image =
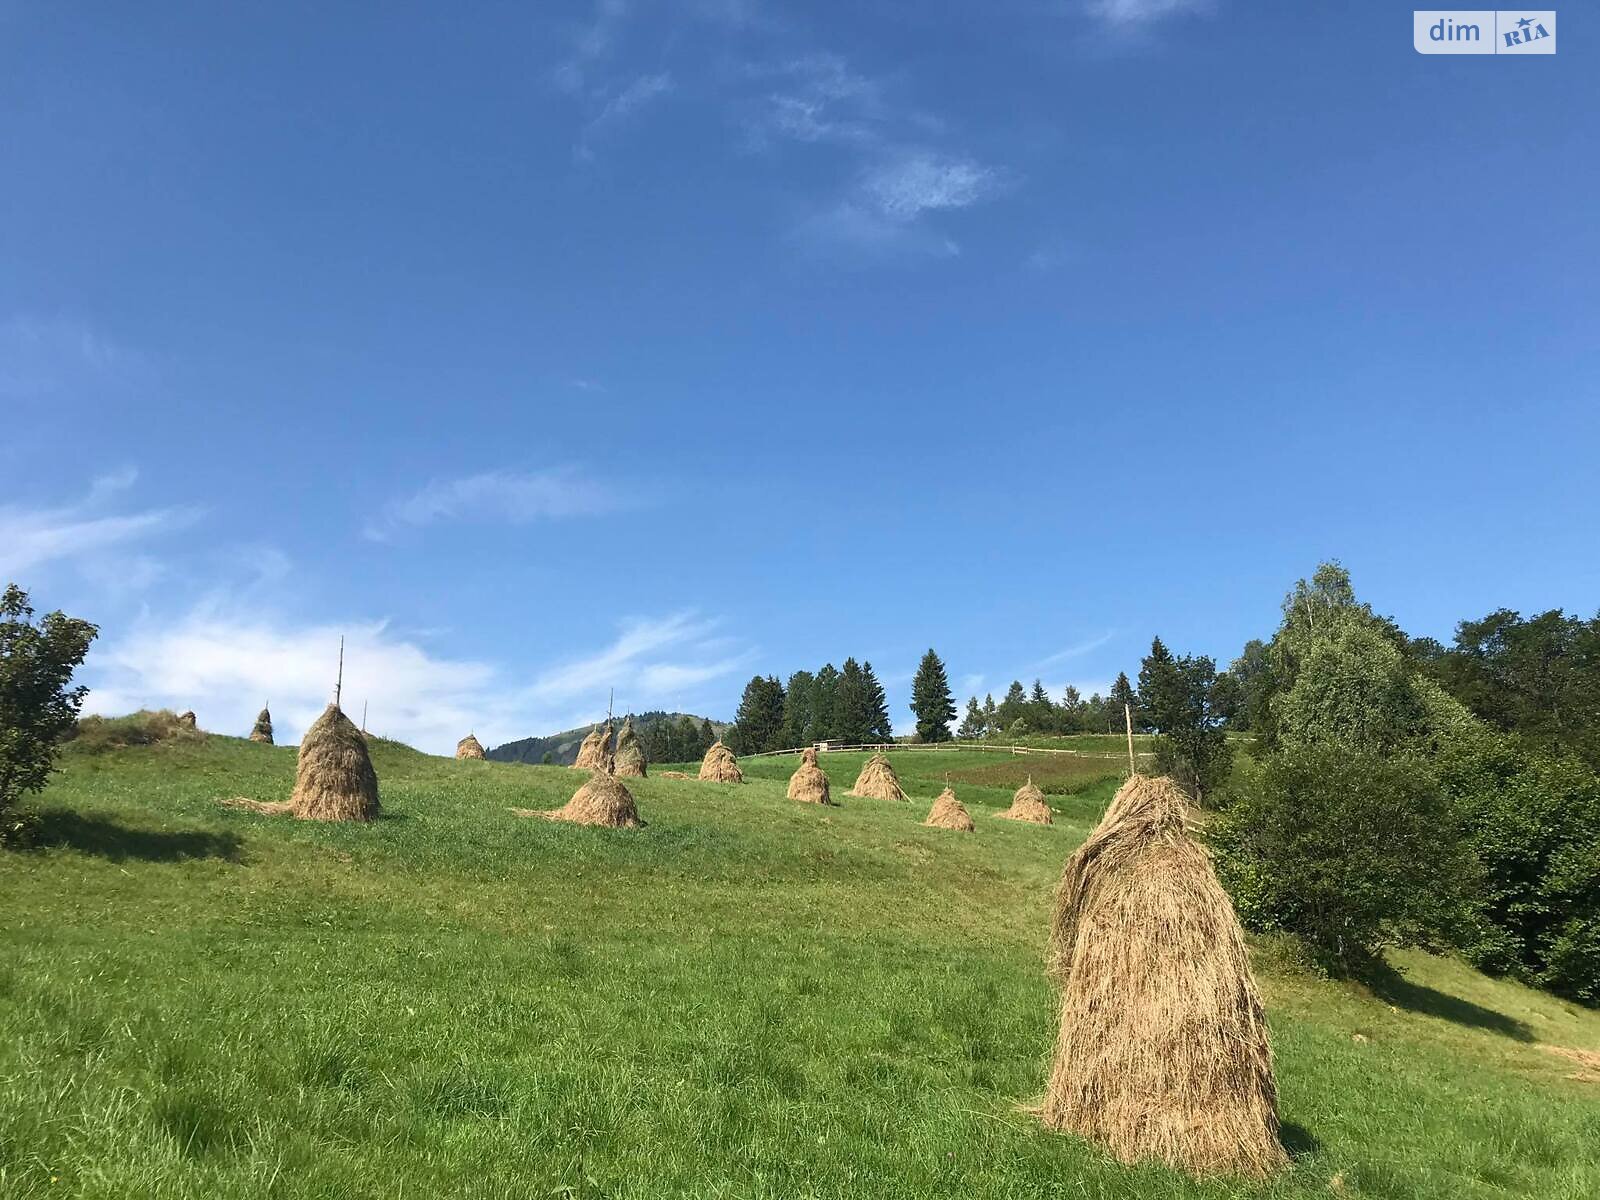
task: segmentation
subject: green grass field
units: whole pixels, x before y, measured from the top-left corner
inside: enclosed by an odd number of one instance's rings
[[[564,768],[449,762],[380,742],[375,751],[387,816],[371,826],[318,826],[219,808],[219,796],[287,797],[295,751],[214,737],[204,744],[73,755],[43,798],[40,849],[0,854],[0,1197],[1030,1197],[1170,1196],[1595,1197],[1600,1191],[1600,1067],[1547,1049],[1600,1052],[1600,1015],[1423,955],[1406,956],[1384,997],[1263,966],[1292,1171],[1266,1189],[1117,1166],[1086,1143],[1043,1131],[1020,1108],[1042,1088],[1054,1030],[1053,999],[1041,967],[1050,894],[1062,862],[1096,819],[1116,780],[1073,779],[1050,829],[992,820],[1032,762],[969,752],[897,754],[912,805],[847,798],[861,755],[824,756],[841,808],[822,810],[783,799],[791,759],[753,760],[744,787],[660,779],[634,782],[647,829],[609,832],[512,817],[507,806],[557,807],[582,778]],[[973,837],[918,826],[948,771],[979,825]]]

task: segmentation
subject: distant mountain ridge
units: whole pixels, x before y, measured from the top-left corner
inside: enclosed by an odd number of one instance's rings
[[[554,765],[571,765],[575,760],[583,739],[597,723],[540,737],[531,737],[508,742],[487,750],[486,757],[491,760],[505,762],[542,763],[545,753],[549,754]],[[686,718],[698,725],[708,721],[718,736],[725,734],[731,723],[680,712],[651,711],[632,715],[635,730],[642,736],[650,729],[666,722],[680,722]],[[620,729],[625,714],[614,717],[614,725]]]

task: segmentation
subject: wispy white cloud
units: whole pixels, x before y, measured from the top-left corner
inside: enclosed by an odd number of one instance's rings
[[[1090,14],[1111,25],[1125,27],[1146,25],[1162,19],[1189,13],[1207,12],[1212,6],[1211,0],[1089,0],[1085,7]]]
[[[552,69],[551,78],[557,87],[567,92],[577,92],[583,89],[589,72],[612,53],[622,26],[630,11],[628,0],[596,0],[589,20],[573,32],[566,56]]]
[[[1028,674],[1038,674],[1062,662],[1087,655],[1111,642],[1116,637],[1116,631],[1112,630],[1073,644],[1038,660],[1028,669]]]
[[[454,479],[434,480],[414,494],[389,502],[379,520],[367,526],[364,535],[373,540],[388,540],[398,529],[423,527],[447,521],[502,521],[517,523],[599,515],[624,507],[625,499],[611,487],[586,475],[576,466],[566,465],[526,472],[494,471]]]
[[[130,468],[96,479],[82,500],[58,507],[32,508],[14,504],[0,506],[0,578],[17,579],[22,573],[59,560],[83,560],[183,528],[200,517],[199,509],[183,507],[156,508],[127,512],[108,512],[112,499],[132,487],[138,474]],[[153,579],[152,563],[142,573]]]
[[[641,109],[673,90],[674,84],[670,75],[665,72],[639,76],[615,94],[606,99],[597,115],[584,125],[574,152],[579,159],[587,161],[594,158],[594,143],[605,134],[608,129],[619,124]]]
[[[357,720],[366,705],[370,730],[442,754],[470,730],[488,745],[586,724],[604,715],[609,691],[615,689],[618,711],[706,705],[699,687],[727,676],[749,660],[728,638],[715,635],[716,623],[685,614],[628,622],[611,644],[536,672],[532,686],[518,682],[504,666],[433,652],[420,633],[403,634],[381,619],[292,623],[267,610],[251,609],[216,597],[179,618],[145,622],[90,655],[88,712],[121,713],[140,707],[193,708],[207,730],[243,734],[261,705],[270,701],[280,742],[295,741],[332,697],[340,638],[345,638],[343,706]]]
[[[895,221],[910,221],[927,211],[966,208],[993,194],[998,187],[999,177],[995,171],[968,158],[923,151],[901,154],[892,160],[874,166],[866,172],[862,185],[865,193],[884,216]]]
[[[99,387],[113,381],[138,375],[146,366],[145,357],[111,340],[85,323],[66,319],[47,319],[18,314],[0,323],[0,397],[17,400],[28,400]]]

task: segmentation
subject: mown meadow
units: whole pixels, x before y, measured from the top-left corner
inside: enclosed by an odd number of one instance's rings
[[[975,752],[907,751],[894,758],[913,803],[899,805],[845,796],[864,755],[823,756],[840,808],[793,805],[782,795],[792,758],[748,759],[742,787],[660,778],[629,782],[648,828],[617,832],[515,818],[508,807],[556,808],[582,778],[567,768],[450,761],[375,741],[385,817],[371,826],[309,824],[221,808],[220,797],[286,798],[296,752],[213,736],[205,741],[73,754],[42,797],[36,848],[0,853],[0,1195],[8,1197],[1215,1197],[1220,1196],[1581,1197],[1600,1194],[1600,1014],[1423,954],[1402,955],[1381,993],[1315,978],[1263,942],[1257,964],[1271,1019],[1291,1171],[1265,1189],[1114,1164],[1088,1144],[1041,1130],[1024,1109],[1043,1086],[1056,1020],[1042,963],[1051,890],[1064,859],[1090,829],[1118,781],[1116,763],[1043,769],[1073,776],[1047,782],[1057,823],[1046,829],[992,819],[1038,760]],[[971,837],[919,827],[947,773],[979,825]]]

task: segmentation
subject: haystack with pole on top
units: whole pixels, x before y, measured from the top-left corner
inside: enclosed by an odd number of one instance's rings
[[[945,788],[936,799],[923,825],[931,827],[971,833],[975,831],[975,824],[972,817],[956,796],[947,779]]]
[[[744,777],[733,751],[719,739],[708,749],[703,759],[698,776],[698,780],[722,783],[744,783]]]
[[[609,720],[603,725],[597,725],[583,740],[572,768],[583,770],[608,770],[612,762],[612,728]]]
[[[467,736],[459,740],[453,757],[457,760],[467,759],[480,760],[486,759],[484,748],[471,731]]]
[[[341,711],[343,642],[341,637],[338,674],[334,700],[307,730],[298,748],[296,779],[288,802],[261,802],[239,797],[223,803],[266,814],[290,814],[298,819],[332,821],[366,821],[375,819],[381,811],[377,778],[362,731]]]
[[[642,744],[633,726],[631,715],[625,718],[623,725],[617,737],[613,773],[620,777],[635,777],[642,778],[647,776],[647,763]]]
[[[266,705],[259,713],[248,736],[249,741],[270,745],[274,745],[274,738],[272,722],[269,705]]]
[[[1279,1138],[1275,1082],[1263,1005],[1254,983],[1240,924],[1207,855],[1187,833],[1185,797],[1170,780],[1133,774],[1119,792],[1106,817],[1068,861],[1057,891],[1051,933],[1050,971],[1060,990],[1060,1027],[1049,1083],[1037,1113],[1046,1126],[1100,1143],[1124,1163],[1153,1160],[1202,1176],[1229,1174],[1264,1180],[1289,1162]]]
[[[896,773],[887,756],[880,752],[872,755],[863,766],[849,795],[856,797],[902,801],[910,799],[901,786]]]
[[[807,747],[802,754],[800,764],[790,778],[787,789],[787,799],[827,806],[832,804],[828,777],[818,764],[818,755],[815,747]]]
[[[1053,825],[1053,814],[1042,792],[1032,781],[1030,775],[1024,785],[1014,793],[1012,805],[1006,810],[995,815],[1000,818],[1044,825]]]

